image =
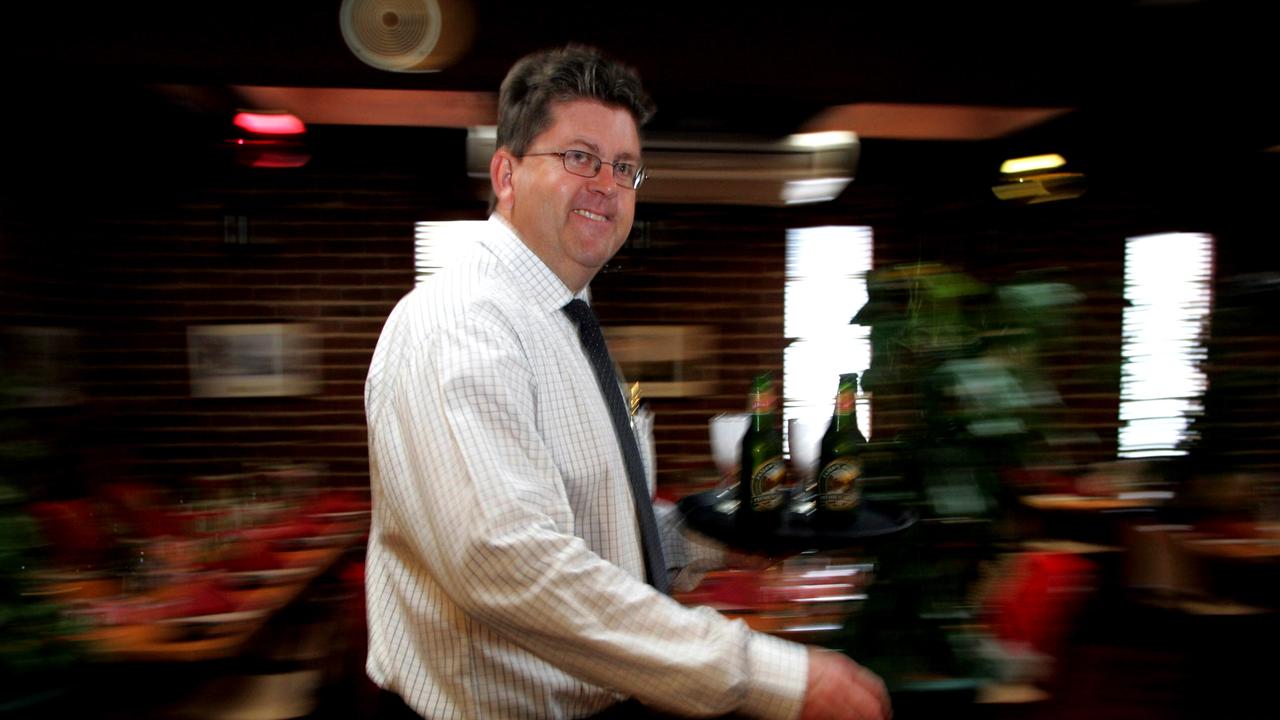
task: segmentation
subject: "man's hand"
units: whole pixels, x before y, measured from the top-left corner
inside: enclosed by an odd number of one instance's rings
[[[873,673],[840,653],[810,648],[809,652],[808,681],[800,720],[887,720],[893,716],[889,696],[882,680]]]

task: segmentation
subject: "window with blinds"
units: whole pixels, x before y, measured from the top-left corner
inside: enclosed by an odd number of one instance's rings
[[[851,372],[862,373],[870,364],[870,327],[850,324],[850,320],[867,301],[865,275],[872,267],[873,232],[869,226],[819,226],[787,230],[786,240],[786,280],[784,298],[784,334],[790,341],[784,353],[784,427],[790,419],[822,421],[831,415],[839,374]],[[865,436],[871,436],[870,401],[860,396],[857,406],[859,426]]]
[[[456,259],[462,252],[474,234],[468,233],[467,229],[470,224],[487,222],[467,220],[465,221],[422,221],[415,223],[415,285],[419,285],[432,275]]]
[[[1206,340],[1209,333],[1213,240],[1208,234],[1168,233],[1127,238],[1125,251],[1123,333],[1118,455],[1122,458],[1143,458],[1183,455],[1192,416],[1202,410],[1206,381],[1202,364],[1206,357]]]

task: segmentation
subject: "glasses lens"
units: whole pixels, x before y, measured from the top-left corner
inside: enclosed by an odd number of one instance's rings
[[[593,177],[599,172],[600,162],[594,155],[582,151],[572,150],[564,153],[563,157],[565,169],[572,173],[586,177]]]
[[[628,163],[615,163],[613,167],[616,182],[625,187],[633,187],[635,178],[635,166]]]

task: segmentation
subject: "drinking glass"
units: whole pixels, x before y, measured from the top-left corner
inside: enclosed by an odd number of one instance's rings
[[[751,414],[744,412],[718,414],[710,418],[709,423],[710,443],[713,460],[719,473],[720,480],[716,488],[717,497],[721,499],[733,499],[741,459],[741,441],[749,425]]]
[[[816,474],[822,436],[826,431],[828,420],[824,418],[820,419],[812,419],[790,418],[788,422],[788,438],[790,453],[790,462],[794,480],[792,492],[792,510],[805,515],[813,509],[813,496],[816,485]]]

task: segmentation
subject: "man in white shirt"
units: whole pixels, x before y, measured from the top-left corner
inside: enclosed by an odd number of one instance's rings
[[[405,297],[390,315],[375,352],[365,388],[374,511],[368,553],[369,674],[391,700],[386,713],[438,718],[579,718],[649,709],[675,715],[775,718],[885,718],[889,701],[879,678],[839,653],[815,650],[757,633],[708,609],[685,608],[646,582],[646,552],[621,440],[565,305],[587,298],[587,284],[628,237],[643,173],[638,129],[653,111],[634,72],[591,49],[574,46],[527,56],[514,66],[500,89],[497,146],[489,167],[497,205],[489,221],[474,223],[466,256]]]

